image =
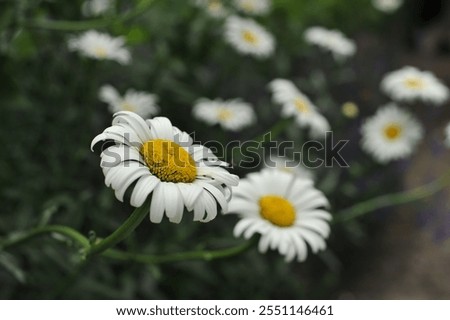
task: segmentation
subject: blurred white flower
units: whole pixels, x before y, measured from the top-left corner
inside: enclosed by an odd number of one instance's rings
[[[112,37],[108,34],[98,32],[94,30],[90,30],[77,37],[72,38],[68,42],[68,46],[70,50],[79,52],[83,55],[92,58],[100,60],[114,60],[122,64],[127,64],[130,62],[131,58],[129,50],[124,47],[125,41],[124,37]]]
[[[113,113],[121,111],[129,111],[137,113],[140,117],[147,118],[156,114],[159,112],[159,108],[156,104],[157,99],[156,95],[152,94],[146,92],[136,91],[132,89],[128,89],[123,97],[121,96],[115,88],[110,85],[105,85],[100,88],[99,93],[99,99],[105,103],[109,104],[109,110]]]
[[[112,0],[87,0],[83,3],[82,8],[82,14],[87,17],[92,16],[98,16],[108,12],[112,5]]]
[[[282,111],[281,113],[282,117],[288,118],[294,116],[298,125],[303,128],[309,128],[309,135],[313,138],[323,138],[326,132],[331,130],[329,123],[325,117],[319,113],[317,109],[309,99],[309,98],[299,91],[295,85],[291,81],[284,79],[276,79],[269,83],[269,87],[272,92],[272,98],[274,102],[282,105]]]
[[[207,12],[209,16],[213,17],[214,18],[223,18],[229,14],[229,10],[225,7],[223,2],[220,0],[195,0],[194,3],[197,7],[201,8]]]
[[[270,11],[271,7],[271,0],[234,0],[234,4],[237,9],[247,14],[252,15],[264,15],[266,14]]]
[[[398,70],[389,73],[385,75],[381,82],[381,89],[392,99],[401,102],[411,102],[419,100],[437,105],[445,102],[449,97],[449,89],[436,78],[431,72],[421,71],[414,67],[406,66]]]
[[[300,162],[293,160],[283,156],[279,156],[271,154],[265,160],[264,167],[268,169],[274,169],[283,171],[289,173],[294,174],[302,178],[307,179],[314,180],[314,177],[312,171],[303,166]]]
[[[372,0],[372,5],[378,10],[383,12],[390,13],[395,11],[403,4],[403,0]]]
[[[275,41],[272,35],[261,26],[253,20],[249,19],[245,19],[235,16],[227,17],[225,24],[225,34],[224,34],[226,41],[232,45],[237,51],[243,54],[256,56],[257,57],[264,58],[272,55],[275,47]]]
[[[412,154],[423,135],[423,129],[421,124],[415,119],[413,115],[406,111],[401,109],[393,103],[391,103],[379,108],[375,115],[367,119],[363,124],[361,129],[362,135],[362,148],[376,159],[379,163],[386,163],[390,161],[408,157]]]
[[[329,236],[330,228],[327,221],[331,220],[331,215],[321,208],[328,207],[329,203],[324,194],[314,188],[312,180],[306,179],[281,171],[265,169],[259,172],[248,174],[246,178],[241,180],[238,187],[233,188],[233,195],[229,205],[228,213],[234,213],[239,215],[241,219],[234,228],[234,233],[236,237],[242,236],[247,239],[251,237],[256,233],[261,235],[258,248],[261,253],[265,253],[269,249],[277,249],[280,254],[285,256],[287,262],[293,261],[297,256],[297,262],[305,261],[308,252],[307,243],[314,254],[326,248],[325,239]]]
[[[123,201],[125,193],[131,186],[130,204],[135,207],[141,207],[147,198],[152,194],[150,207],[150,221],[154,223],[160,223],[165,213],[170,222],[179,223],[182,219],[184,208],[193,212],[193,221],[209,222],[216,217],[218,204],[225,212],[228,205],[227,201],[230,186],[237,186],[239,178],[223,168],[227,164],[217,159],[208,148],[200,145],[193,145],[192,137],[171,124],[170,120],[164,117],[158,117],[145,121],[135,113],[123,111],[115,114],[111,126],[95,137],[91,144],[91,148],[101,141],[109,142],[101,154],[101,165],[105,178],[105,184],[112,187],[118,200]]]
[[[224,101],[220,99],[211,100],[207,99],[200,99],[193,108],[193,114],[197,119],[202,120],[211,125],[220,124],[224,130],[238,131],[254,123],[256,118],[255,113],[251,105],[248,104],[237,99],[233,100]]]
[[[445,143],[450,149],[450,123],[448,123],[445,129]]]
[[[330,51],[337,60],[347,58],[354,55],[356,51],[356,46],[354,41],[348,38],[341,32],[337,30],[329,30],[325,28],[316,26],[317,27],[311,27],[306,30],[304,34],[304,38],[308,43],[316,45],[326,50]]]

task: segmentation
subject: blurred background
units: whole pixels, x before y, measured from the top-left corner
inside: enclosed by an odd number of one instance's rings
[[[223,41],[223,20],[212,18],[192,1],[154,0],[147,10],[129,20],[118,19],[122,13],[146,5],[147,1],[116,1],[114,11],[103,17],[83,17],[81,8],[84,1],[30,0],[0,0],[0,145],[0,238],[6,238],[14,232],[50,223],[68,225],[87,235],[92,231],[103,237],[115,230],[133,210],[130,205],[116,200],[113,191],[105,186],[98,155],[89,150],[91,140],[111,123],[111,112],[98,98],[98,89],[105,84],[112,84],[122,92],[129,88],[151,92],[159,97],[160,114],[171,119],[172,123],[186,132],[194,132],[198,141],[248,140],[268,131],[279,119],[279,108],[271,102],[267,84],[275,78],[287,78],[300,85],[329,118],[337,139],[351,140],[344,152],[350,168],[320,168],[316,170],[316,185],[331,201],[333,212],[374,196],[418,186],[440,176],[448,167],[450,152],[442,144],[444,127],[450,120],[449,102],[439,108],[417,104],[412,107],[427,129],[425,138],[412,158],[385,166],[377,165],[359,147],[361,121],[389,100],[379,91],[379,82],[387,72],[409,65],[431,71],[448,86],[450,79],[450,4],[443,0],[407,0],[393,13],[380,12],[367,0],[274,0],[270,14],[254,18],[273,34],[277,42],[276,52],[270,59],[262,60],[240,55]],[[76,247],[65,239],[44,236],[18,246],[0,251],[0,299],[329,299],[450,299],[450,276],[446,268],[450,263],[450,205],[448,189],[419,203],[381,210],[359,220],[334,226],[325,252],[309,256],[306,262],[286,264],[275,251],[262,256],[255,248],[240,256],[211,262],[191,261],[155,266],[118,262],[98,257],[81,269]],[[231,235],[237,218],[220,216],[208,224],[193,223],[187,216],[179,226],[165,221],[157,226],[145,221],[120,247],[133,252],[166,253],[205,248],[219,248],[240,242]],[[191,116],[192,106],[199,97],[231,99],[239,97],[253,105],[258,117],[257,124],[240,133],[224,132],[218,127],[208,127]],[[83,23],[94,19],[110,21],[97,30],[124,37],[132,53],[132,63],[126,67],[114,62],[88,59],[68,50],[67,39],[89,29]],[[304,29],[316,25],[339,29],[357,43],[356,56],[341,64],[303,42]],[[359,107],[359,117],[351,119],[341,116],[340,106],[350,100]],[[299,128],[288,128],[277,140],[301,141],[306,138]],[[242,177],[252,170],[235,167],[233,171]],[[70,21],[74,24],[46,24],[41,21]]]

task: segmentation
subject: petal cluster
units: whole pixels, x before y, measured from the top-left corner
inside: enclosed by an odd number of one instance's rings
[[[71,38],[68,42],[68,46],[70,50],[79,52],[80,54],[90,58],[101,60],[114,60],[121,64],[129,64],[131,57],[129,50],[125,46],[125,37],[113,37],[108,34],[98,32],[94,30],[90,30],[76,37]]]
[[[128,89],[123,97],[119,93],[115,88],[110,85],[105,85],[100,88],[99,93],[99,99],[109,105],[109,110],[113,113],[121,111],[132,111],[145,118],[156,114],[159,112],[160,108],[156,105],[157,99],[156,95],[145,92],[139,91],[132,89]]]
[[[302,93],[291,81],[284,79],[276,79],[269,83],[269,87],[272,93],[272,99],[274,102],[282,105],[282,110],[281,115],[286,118],[294,116],[298,125],[303,128],[309,128],[309,135],[313,138],[322,138],[326,132],[330,130],[330,125],[326,118],[321,114],[319,112],[316,107],[307,96]]]
[[[317,46],[323,49],[330,51],[336,59],[344,59],[354,55],[356,51],[356,46],[354,41],[348,38],[341,32],[337,30],[330,30],[322,27],[314,26],[316,27],[311,27],[306,30],[304,36],[305,40],[309,43]]]
[[[251,105],[240,100],[229,100],[225,101],[220,99],[211,100],[207,99],[200,99],[193,108],[193,114],[196,118],[205,122],[210,125],[214,125],[219,124],[224,130],[238,131],[254,123],[256,119],[255,113]]]
[[[246,14],[251,15],[263,15],[267,14],[270,10],[272,5],[271,0],[234,0],[234,6],[240,11]]]

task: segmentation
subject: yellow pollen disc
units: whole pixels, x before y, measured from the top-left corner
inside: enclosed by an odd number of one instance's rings
[[[246,30],[242,32],[242,37],[244,40],[245,41],[251,44],[256,44],[258,42],[258,38],[257,37],[253,32]]]
[[[175,142],[169,140],[159,139],[146,141],[141,147],[140,151],[151,173],[158,177],[161,181],[178,183],[177,182],[191,183],[195,180],[197,172],[195,162],[188,152]]]
[[[296,215],[295,210],[293,206],[289,201],[282,197],[275,195],[268,195],[260,198],[259,202],[260,210],[260,214],[263,218],[280,227],[288,227],[293,225],[295,221]]]
[[[356,118],[354,117],[358,116],[359,112],[358,106],[355,103],[351,102],[347,102],[343,104],[342,107],[341,112],[342,110],[343,115],[349,118]]]
[[[94,50],[95,55],[100,58],[105,58],[107,55],[107,50],[105,48],[101,47],[96,47]]]
[[[397,139],[401,135],[402,129],[398,124],[392,123],[393,124],[388,124],[384,129],[384,133],[388,140],[393,140]]]
[[[405,80],[405,86],[411,89],[419,89],[423,88],[424,84],[422,80],[419,78],[409,78]]]
[[[123,102],[121,105],[122,110],[127,111],[129,111],[134,112],[136,109],[134,105],[127,102]]]
[[[294,100],[294,104],[298,111],[304,113],[310,112],[309,111],[309,109],[307,103],[303,100],[299,98],[297,98]]]
[[[220,108],[217,115],[218,119],[223,121],[228,120],[232,117],[232,113],[231,111],[224,108],[221,109]]]

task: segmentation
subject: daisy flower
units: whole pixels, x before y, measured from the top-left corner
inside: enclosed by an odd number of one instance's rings
[[[271,1],[269,0],[234,0],[234,6],[239,10],[244,13],[251,15],[262,15],[266,14],[270,11],[271,5]]]
[[[99,60],[115,60],[122,64],[128,64],[131,59],[129,50],[124,47],[125,40],[124,37],[112,37],[106,33],[102,33],[92,30],[90,30],[77,37],[72,38],[68,42],[69,49],[73,51],[79,51],[82,55]]]
[[[309,128],[309,133],[312,138],[321,138],[328,131],[330,131],[330,126],[326,118],[319,113],[317,109],[307,96],[300,92],[297,88],[291,81],[283,79],[276,79],[269,83],[269,87],[272,92],[272,98],[274,102],[282,105],[282,111],[281,113],[282,117],[288,118],[294,116],[298,125],[303,128]]]
[[[105,85],[100,88],[99,93],[99,99],[104,102],[109,104],[109,110],[113,113],[121,111],[131,111],[136,113],[142,117],[146,117],[157,114],[159,112],[159,108],[156,104],[157,98],[155,95],[147,93],[147,92],[136,91],[132,89],[127,90],[124,96],[122,98],[116,89],[110,85]]]
[[[329,30],[322,27],[310,27],[305,31],[304,36],[305,39],[308,43],[319,46],[321,48],[330,51],[337,60],[344,59],[354,55],[356,51],[356,46],[353,40],[347,38],[344,34],[337,30]]]
[[[88,0],[83,3],[82,7],[82,11],[83,15],[87,17],[90,16],[97,16],[101,15],[105,13],[110,9],[112,4],[112,0]]]
[[[191,136],[171,124],[170,120],[164,117],[158,117],[145,121],[135,113],[124,111],[116,113],[113,117],[112,125],[94,138],[90,148],[103,141],[104,150],[101,154],[101,165],[105,178],[105,184],[115,190],[115,196],[119,201],[123,201],[126,190],[131,189],[130,204],[134,207],[141,207],[151,194],[150,215],[150,221],[154,223],[160,223],[165,215],[172,223],[179,223],[182,219],[184,208],[193,212],[193,221],[210,222],[217,214],[217,204],[226,212],[228,206],[227,199],[230,192],[229,188],[238,184],[238,177],[231,174],[222,167],[228,165],[216,158],[208,148],[200,145],[194,145]]]
[[[194,4],[198,7],[201,8],[207,12],[210,17],[217,18],[223,18],[228,15],[228,11],[224,4],[221,0],[195,0]]]
[[[220,124],[224,130],[238,131],[254,123],[256,118],[253,108],[248,104],[237,99],[233,100],[224,101],[220,99],[211,100],[207,99],[200,99],[193,108],[193,113],[194,117],[207,123],[210,125]]]
[[[395,11],[403,4],[403,0],[372,0],[372,3],[373,7],[380,11],[387,13],[390,13]]]
[[[266,169],[256,173],[250,173],[245,179],[241,179],[239,186],[233,189],[233,195],[229,205],[229,210],[225,213],[234,213],[239,215],[241,219],[234,228],[234,233],[236,237],[242,236],[248,239],[256,233],[261,235],[258,246],[260,253],[265,253],[268,249],[277,250],[280,254],[285,256],[287,262],[293,261],[296,257],[299,263],[307,258],[307,245],[309,245],[313,253],[326,249],[325,239],[329,236],[330,228],[327,221],[331,220],[331,215],[321,208],[329,206],[328,201],[322,193],[314,188],[311,180],[302,178],[282,171]]]
[[[416,146],[423,136],[423,129],[420,123],[408,112],[401,109],[393,103],[391,103],[380,108],[375,115],[365,121],[361,128],[362,136],[362,148],[373,156],[379,163],[386,163],[390,161],[407,157],[412,154]]]
[[[286,157],[271,154],[266,158],[264,163],[264,167],[268,169],[274,169],[296,175],[303,178],[313,180],[313,175],[311,171],[307,169],[300,163],[298,161],[292,160]]]
[[[225,40],[235,48],[239,52],[246,55],[251,55],[262,58],[272,55],[275,45],[275,41],[272,35],[261,26],[253,20],[249,19],[245,19],[235,16],[227,17],[225,24]]]
[[[391,72],[384,76],[381,82],[381,90],[394,100],[404,102],[411,102],[419,100],[437,105],[445,102],[449,97],[449,89],[436,78],[431,72],[421,71],[414,67],[407,66],[398,70]]]

